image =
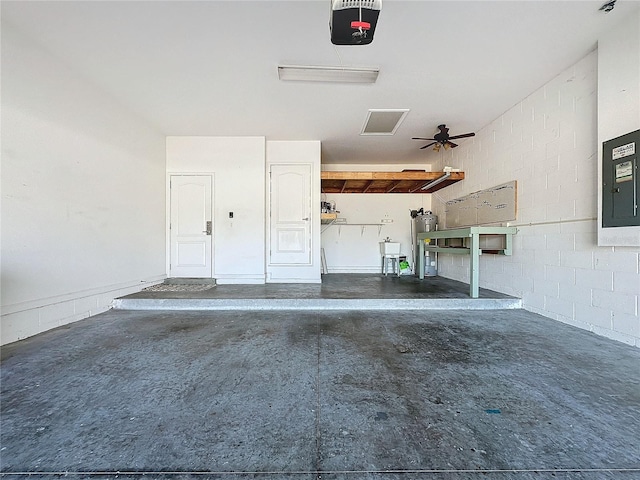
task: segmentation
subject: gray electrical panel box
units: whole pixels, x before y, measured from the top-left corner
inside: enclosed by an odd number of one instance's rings
[[[640,130],[603,142],[602,187],[602,227],[640,226],[640,217],[638,209],[638,193],[640,189],[638,170],[638,151],[640,147]]]

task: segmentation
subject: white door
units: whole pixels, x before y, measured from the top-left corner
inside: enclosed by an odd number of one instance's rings
[[[208,175],[172,175],[170,181],[170,277],[212,278],[212,178]]]
[[[311,248],[311,180],[312,174],[311,165],[305,164],[273,164],[270,168],[270,180],[271,186],[270,193],[270,255],[269,260],[271,265],[310,265],[312,261]]]

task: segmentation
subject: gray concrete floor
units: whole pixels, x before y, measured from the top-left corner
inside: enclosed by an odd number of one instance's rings
[[[4,478],[24,478],[19,473],[41,472],[29,478],[64,478],[49,472],[67,473],[72,478],[157,478],[354,479],[398,480],[419,479],[639,479],[640,470],[640,351],[522,310],[489,311],[285,312],[147,312],[112,311],[1,348],[1,470]]]
[[[470,298],[468,284],[436,276],[420,280],[414,276],[388,276],[365,274],[330,274],[322,276],[322,284],[221,285],[202,291],[145,291],[125,296],[114,301],[114,308],[128,310],[297,310],[375,310],[472,309],[521,308],[522,304],[520,299],[486,289],[480,289],[480,298]],[[180,279],[171,279],[171,283],[180,282]]]
[[[123,298],[140,299],[233,299],[237,298],[246,299],[312,298],[317,299],[374,299],[389,298],[412,299],[469,299],[469,285],[464,283],[438,276],[426,277],[423,281],[413,275],[404,275],[399,277],[391,275],[386,276],[373,274],[324,274],[320,284],[276,284],[272,283],[261,285],[220,285],[208,290],[197,292],[162,292],[142,291]],[[505,294],[481,288],[479,297],[496,299],[513,298]]]

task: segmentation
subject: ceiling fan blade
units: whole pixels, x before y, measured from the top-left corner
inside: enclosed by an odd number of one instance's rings
[[[452,148],[454,148],[458,146],[458,145],[450,141],[445,142]]]
[[[431,140],[435,141],[435,139],[433,138],[414,137],[411,138],[414,140],[424,140],[431,141]]]
[[[465,138],[475,136],[475,133],[469,133],[465,134],[459,135],[449,137],[449,139],[454,139]]]
[[[419,148],[421,149],[425,149],[437,143],[438,142],[435,142],[431,143],[422,147]]]

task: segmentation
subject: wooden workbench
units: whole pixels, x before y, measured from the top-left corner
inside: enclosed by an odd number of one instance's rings
[[[418,270],[420,279],[424,279],[424,256],[425,250],[438,253],[459,254],[470,255],[470,296],[477,299],[479,295],[479,258],[483,251],[480,245],[480,236],[503,236],[502,248],[496,249],[486,249],[485,252],[506,255],[512,255],[512,237],[518,230],[514,227],[493,227],[476,226],[472,227],[418,233],[417,238],[419,246],[419,261]],[[448,246],[449,239],[461,239],[461,246]],[[426,245],[424,240],[435,240],[435,245]],[[444,240],[444,244],[439,243],[439,240]]]

